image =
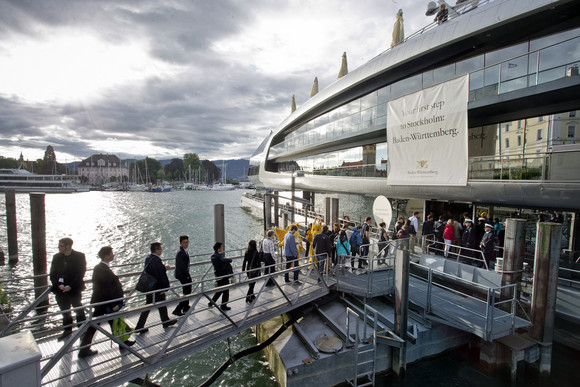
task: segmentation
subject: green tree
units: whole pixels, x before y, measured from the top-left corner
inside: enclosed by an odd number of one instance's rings
[[[161,163],[157,160],[152,158],[147,157],[143,160],[136,161],[139,172],[147,184],[148,183],[156,183],[157,178],[158,174],[158,171],[162,169]],[[134,174],[134,162],[131,166],[131,173]]]
[[[199,157],[196,153],[185,153],[183,161],[183,168],[184,174],[188,179],[190,171],[191,171],[192,176],[197,176],[200,181],[205,180],[206,172]]]
[[[183,172],[184,164],[183,160],[182,160],[178,158],[174,158],[164,167],[164,171],[167,177],[170,178],[173,176],[174,178],[178,178]]]
[[[7,158],[3,156],[0,156],[0,168],[9,168],[13,169],[18,168],[18,161],[15,159],[11,158]]]
[[[159,183],[159,180],[163,180],[165,176],[165,173],[163,169],[159,169],[157,172],[157,178]]]
[[[43,158],[43,160],[39,159],[34,163],[33,168],[36,173],[43,174],[63,174],[67,172],[67,168],[57,162],[55,151],[51,145],[48,145]]]

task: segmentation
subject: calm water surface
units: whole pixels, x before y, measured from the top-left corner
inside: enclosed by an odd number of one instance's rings
[[[47,253],[49,264],[52,257],[57,251],[58,240],[63,237],[71,237],[74,241],[73,248],[86,254],[88,267],[92,267],[100,261],[97,256],[98,250],[105,245],[112,245],[116,254],[114,264],[140,263],[149,252],[150,242],[159,241],[164,245],[164,258],[174,258],[179,245],[178,236],[185,234],[190,236],[190,255],[205,254],[198,259],[209,260],[214,242],[214,204],[224,204],[225,213],[226,249],[244,248],[250,239],[260,239],[263,232],[262,220],[251,215],[239,206],[242,190],[232,191],[174,191],[165,193],[133,192],[93,192],[73,194],[49,194],[45,196]],[[216,344],[149,375],[151,380],[162,385],[183,386],[198,385],[210,376],[228,357],[229,350],[232,354],[256,344],[255,337],[248,331],[223,342]],[[273,386],[277,385],[264,357],[259,352],[239,360],[226,371],[214,385]],[[19,264],[0,266],[0,276],[4,279],[14,276],[21,277],[32,275],[30,224],[30,206],[28,194],[16,194],[19,253]],[[7,252],[6,223],[3,217],[0,223],[0,246]],[[0,195],[0,212],[5,213],[5,195]],[[135,271],[135,267],[124,269]]]

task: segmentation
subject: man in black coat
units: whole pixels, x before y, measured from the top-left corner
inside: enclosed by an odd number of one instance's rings
[[[85,255],[72,249],[73,240],[69,238],[61,238],[58,245],[59,253],[55,254],[52,261],[49,275],[52,285],[52,291],[63,316],[63,322],[64,332],[58,337],[58,341],[63,340],[71,334],[73,321],[70,309],[82,306],[82,292],[85,288],[84,277],[86,270],[86,260]],[[80,325],[85,319],[84,309],[75,310],[77,325]]]
[[[314,252],[317,257],[318,268],[319,272],[322,272],[324,268],[324,262],[321,261],[330,259],[332,255],[332,242],[328,234],[328,226],[324,225],[321,232],[315,235],[313,239],[313,246]]]
[[[211,261],[214,268],[214,273],[216,278],[217,286],[224,286],[229,285],[229,280],[233,274],[233,269],[231,265],[232,260],[224,257],[222,253],[223,249],[223,244],[220,242],[216,242],[213,247],[214,253],[211,258]],[[216,292],[212,298],[212,302],[207,305],[211,308],[216,303],[220,296],[222,296],[222,300],[220,309],[224,311],[228,311],[232,309],[226,304],[229,300],[229,289],[227,289],[222,291]]]
[[[123,298],[123,291],[122,286],[117,276],[110,270],[110,263],[115,258],[112,246],[105,246],[100,249],[98,254],[102,261],[94,267],[92,279],[93,285],[93,292],[91,300],[91,304],[100,303],[110,301],[111,303],[95,306],[93,316],[96,317],[119,311],[124,304],[120,298]],[[82,358],[94,355],[99,352],[95,350],[91,350],[90,346],[96,330],[93,326],[89,326],[81,342],[81,347],[78,357]],[[124,345],[131,346],[136,342],[131,340],[126,340]],[[112,330],[113,320],[109,320],[109,324]]]
[[[150,248],[151,254],[148,255],[145,260],[145,271],[156,278],[155,293],[150,293],[146,295],[146,304],[151,304],[154,302],[161,302],[166,300],[166,291],[170,286],[166,270],[171,268],[171,266],[163,264],[160,256],[162,253],[162,244],[159,242],[152,243]],[[160,319],[164,328],[167,328],[175,324],[177,320],[169,318],[166,306],[161,306],[158,308]],[[150,311],[148,310],[142,312],[135,328],[139,333],[144,333],[148,331],[148,328],[144,328],[146,322]]]
[[[192,288],[191,282],[192,282],[189,271],[190,261],[189,255],[187,249],[189,245],[189,237],[184,235],[179,237],[180,247],[176,255],[175,262],[175,278],[179,280],[183,286],[183,292],[184,296],[191,294]],[[185,300],[180,302],[172,313],[173,314],[179,316],[183,316],[190,306],[188,300]]]
[[[428,252],[432,242],[433,242],[435,238],[434,233],[434,219],[433,215],[429,215],[427,220],[423,223],[422,232],[422,236],[423,236],[425,240],[424,251]]]
[[[464,223],[465,227],[462,237],[462,247],[465,247],[469,249],[476,249],[476,232],[473,227],[473,223],[471,219],[465,219]],[[460,254],[467,257],[473,257],[473,251],[471,250],[463,249]],[[470,259],[467,263],[471,263]]]
[[[443,255],[444,245],[444,231],[446,223],[445,218],[442,214],[434,224],[435,245],[434,247],[436,248],[435,253],[438,255]]]
[[[493,228],[491,224],[485,224],[485,233],[480,243],[480,248],[483,252],[484,258],[487,263],[488,267],[489,267],[491,261],[495,256],[495,250],[494,252],[495,244],[495,237],[493,231],[492,233]]]

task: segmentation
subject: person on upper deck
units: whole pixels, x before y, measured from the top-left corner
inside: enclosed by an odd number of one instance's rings
[[[449,11],[446,8],[446,7],[445,3],[441,3],[439,7],[440,9],[436,15],[434,21],[438,23],[438,24],[442,24],[442,23],[447,21],[448,19],[448,15]]]
[[[314,236],[313,242],[313,246],[316,257],[317,264],[319,272],[323,272],[324,267],[325,263],[330,267],[333,247],[332,242],[328,234],[328,226],[324,225],[321,232]]]
[[[360,247],[362,243],[362,237],[361,235],[362,225],[359,225],[353,228],[353,232],[351,235],[349,240],[351,248],[351,254],[354,258],[360,252]],[[354,272],[355,269],[355,265],[354,263],[355,259],[351,258],[351,267]],[[358,268],[361,269],[362,267],[363,260],[359,258],[358,263]]]
[[[243,262],[242,267],[242,271],[248,270],[247,273],[248,280],[256,278],[261,276],[261,266],[262,260],[258,252],[257,248],[257,244],[255,240],[250,240],[248,244],[247,250],[245,253]],[[256,282],[255,280],[250,282],[246,298],[246,303],[250,303],[255,300],[254,289]]]
[[[445,226],[444,231],[444,236],[443,236],[445,244],[444,255],[446,259],[448,256],[449,250],[455,238],[454,237],[454,220],[450,218]]]
[[[216,278],[217,287],[229,285],[230,279],[233,275],[233,269],[231,265],[232,259],[225,258],[223,254],[223,243],[217,242],[213,245],[214,253],[211,257],[211,261],[214,268],[214,274]],[[222,297],[220,309],[223,311],[228,311],[232,309],[227,304],[229,300],[229,289],[216,292],[212,298],[212,302],[207,303],[211,309],[220,297]]]
[[[299,274],[300,270],[298,269],[299,263],[298,256],[299,254],[296,241],[294,234],[298,229],[297,225],[292,225],[289,232],[286,233],[284,237],[284,252],[286,259],[286,269],[295,268],[293,272],[293,282],[298,285],[302,283],[299,280]],[[288,271],[285,275],[285,282],[287,283],[291,282],[289,278],[289,274]]]

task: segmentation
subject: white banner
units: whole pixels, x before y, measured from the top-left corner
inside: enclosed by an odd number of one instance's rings
[[[467,75],[388,102],[387,125],[388,172],[387,183],[394,185],[466,185],[468,174],[468,126],[467,118],[469,83]]]

